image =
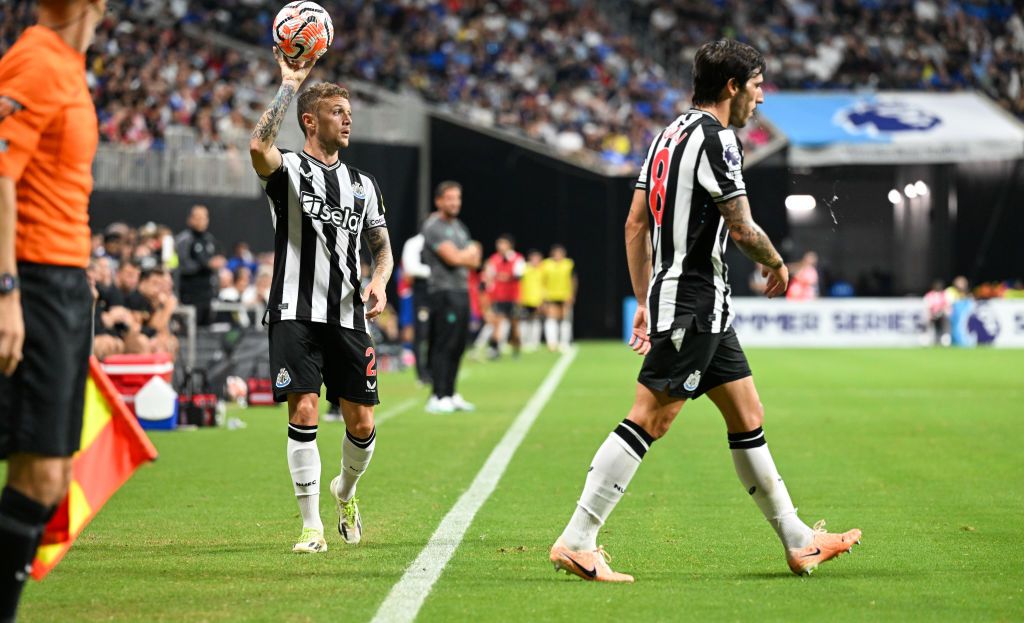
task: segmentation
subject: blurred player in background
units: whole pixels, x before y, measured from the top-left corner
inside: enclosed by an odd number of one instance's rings
[[[0,621],[14,621],[20,595],[45,526],[68,488],[72,457],[79,447],[92,332],[93,294],[86,273],[91,251],[88,204],[93,182],[91,167],[99,139],[97,117],[86,79],[85,53],[106,10],[106,0],[39,0],[37,25],[27,28],[0,62],[0,458],[7,458],[7,484],[0,495]]]
[[[430,276],[430,267],[424,262],[423,253],[424,239],[422,233],[418,233],[407,240],[402,250],[401,259],[402,272],[411,285],[411,303],[414,316],[412,320],[413,334],[412,342],[418,383],[430,385],[427,342],[429,331],[429,305],[428,284]]]
[[[539,347],[542,337],[542,308],[544,297],[542,266],[543,256],[540,251],[533,249],[528,252],[526,262],[520,282],[520,297],[519,302],[521,313],[520,333],[523,349],[528,352],[534,351]]]
[[[542,269],[546,319],[544,329],[547,346],[551,351],[564,350],[570,346],[572,339],[572,308],[577,291],[577,282],[574,272],[574,261],[567,257],[565,246],[558,244],[551,246],[550,256],[542,262]]]
[[[816,300],[819,296],[819,277],[817,268],[818,256],[814,251],[808,251],[803,256],[800,261],[792,267],[792,278],[786,293],[786,299],[796,301]]]
[[[274,399],[279,402],[287,401],[289,414],[287,458],[304,528],[293,552],[314,553],[327,551],[319,509],[321,465],[317,443],[318,401],[321,386],[325,385],[329,400],[339,401],[346,428],[340,473],[329,485],[339,513],[338,530],[346,544],[355,544],[361,541],[361,519],[355,494],[357,482],[369,465],[375,448],[374,406],[378,403],[376,355],[366,324],[381,314],[387,304],[385,290],[393,265],[383,199],[374,178],[340,161],[339,150],[348,147],[352,126],[352,113],[348,91],[334,83],[316,83],[298,96],[297,111],[306,142],[301,154],[279,149],[274,143],[289,105],[314,64],[291,64],[275,49],[282,76],[281,87],[253,131],[250,143],[251,160],[270,202],[275,230],[275,267],[268,308],[271,370],[275,372]],[[360,292],[360,237],[365,237],[376,266],[368,285]]]
[[[458,410],[471,410],[475,407],[463,398],[456,390],[457,375],[468,339],[470,313],[469,290],[469,271],[477,269],[481,262],[480,246],[472,241],[468,230],[458,217],[462,207],[462,186],[455,181],[443,181],[435,189],[434,200],[437,210],[426,219],[422,229],[424,240],[424,258],[430,269],[429,287],[430,311],[429,359],[431,371],[432,394],[426,406],[427,412],[448,413]]]
[[[486,260],[484,277],[491,306],[491,316],[492,332],[489,343],[490,357],[498,358],[506,344],[511,344],[515,354],[518,355],[520,347],[519,312],[520,280],[525,269],[525,261],[522,255],[514,250],[514,238],[509,234],[503,234],[496,241],[496,251]]]
[[[851,549],[862,533],[856,529],[840,534],[825,533],[823,521],[812,529],[800,520],[768,449],[762,427],[763,409],[745,356],[731,324],[734,313],[722,254],[728,236],[752,260],[762,265],[768,278],[767,297],[784,294],[789,278],[787,268],[765,233],[752,219],[742,174],[742,148],[730,126],[743,127],[763,100],[761,86],[766,61],[751,46],[724,39],[704,45],[695,53],[693,109],[677,118],[654,139],[638,179],[626,225],[627,260],[638,307],[633,324],[632,348],[645,357],[638,380],[635,401],[627,417],[609,436],[594,456],[576,511],[548,555],[555,567],[591,581],[632,582],[634,577],[610,570],[603,549],[596,544],[597,533],[621,498],[651,445],[666,433],[685,402],[707,393],[723,415],[735,469],[743,486],[781,539],[790,569],[797,574],[809,573],[819,564]]]

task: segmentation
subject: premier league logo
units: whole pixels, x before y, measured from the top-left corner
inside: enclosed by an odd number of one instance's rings
[[[996,316],[987,305],[983,303],[977,305],[968,318],[967,323],[967,332],[974,337],[978,345],[988,345],[994,343],[1000,332],[1000,326]]]
[[[737,144],[726,144],[724,146],[723,157],[730,170],[734,170],[740,168],[741,164],[741,158]]]
[[[870,136],[885,134],[907,132],[921,132],[930,130],[943,123],[939,117],[925,110],[896,101],[882,102],[860,101],[850,107],[839,111],[833,121],[852,134],[866,134]]]

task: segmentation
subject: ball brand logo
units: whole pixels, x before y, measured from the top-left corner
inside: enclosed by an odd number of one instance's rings
[[[859,101],[853,105],[837,112],[834,121],[849,132],[855,134],[867,134],[872,136],[883,134],[906,132],[922,132],[930,130],[943,123],[941,118],[926,110],[897,101],[881,102]]]
[[[340,208],[335,208],[325,203],[323,199],[307,192],[302,192],[300,198],[303,213],[326,224],[331,224],[345,229],[352,233],[358,233],[360,214],[354,211],[352,207]]]

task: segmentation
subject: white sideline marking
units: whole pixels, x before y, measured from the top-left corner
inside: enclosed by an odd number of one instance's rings
[[[417,399],[411,398],[402,402],[390,409],[385,410],[378,415],[375,414],[374,421],[375,426],[395,417],[406,411],[417,403]]]
[[[462,540],[475,515],[494,490],[521,442],[556,389],[577,352],[575,347],[561,356],[492,452],[470,486],[443,519],[420,554],[409,566],[400,580],[392,589],[381,605],[371,622],[378,623],[412,622],[416,617],[424,601]]]

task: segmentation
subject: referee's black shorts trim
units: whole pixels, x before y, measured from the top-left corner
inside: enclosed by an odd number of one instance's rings
[[[703,333],[690,329],[675,329],[650,335],[651,349],[646,356],[638,377],[638,382],[651,390],[661,392],[675,398],[694,399],[721,385],[748,377],[752,375],[748,362],[734,330],[730,328],[721,333]]]

